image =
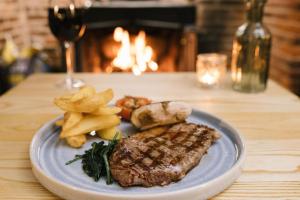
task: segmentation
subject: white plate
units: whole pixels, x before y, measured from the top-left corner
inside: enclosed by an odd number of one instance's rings
[[[102,178],[99,182],[95,182],[82,171],[80,161],[74,163],[70,165],[65,165],[66,162],[74,158],[75,154],[82,154],[84,150],[89,149],[92,141],[100,141],[100,139],[95,137],[90,137],[85,145],[79,149],[70,148],[64,141],[59,140],[59,128],[55,126],[56,119],[46,124],[37,132],[32,140],[30,148],[30,156],[33,172],[42,185],[52,192],[65,199],[74,200],[82,199],[95,200],[164,200],[196,200],[209,198],[221,192],[234,182],[241,172],[241,166],[245,157],[245,153],[244,144],[238,132],[225,122],[211,115],[194,109],[192,114],[187,121],[201,124],[205,124],[215,129],[221,134],[221,138],[211,147],[206,155],[202,158],[201,162],[184,177],[181,181],[162,187],[158,186],[149,188],[137,187],[122,188],[116,183],[108,186]],[[129,123],[122,122],[120,127],[123,133],[129,135],[133,133],[134,129]]]

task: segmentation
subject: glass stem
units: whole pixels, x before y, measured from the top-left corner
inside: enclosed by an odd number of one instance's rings
[[[67,73],[66,82],[67,88],[72,88],[72,82],[73,68],[73,64],[74,56],[73,52],[74,48],[74,44],[71,42],[64,42],[65,51],[66,67]]]

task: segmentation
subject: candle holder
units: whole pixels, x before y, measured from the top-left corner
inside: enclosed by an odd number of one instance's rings
[[[197,61],[196,65],[197,69],[197,79],[202,87],[209,88],[213,88],[218,87],[224,82],[226,75],[227,56],[223,54],[212,53],[209,53],[205,54],[199,54],[197,57]]]

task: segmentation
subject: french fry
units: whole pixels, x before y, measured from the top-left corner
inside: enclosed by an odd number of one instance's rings
[[[104,91],[97,93],[93,87],[89,86],[85,86],[77,92],[73,94],[64,95],[60,97],[54,99],[54,104],[61,109],[65,111],[64,120],[57,121],[56,124],[62,126],[62,130],[59,138],[65,139],[68,144],[72,147],[81,147],[86,141],[86,133],[93,131],[100,131],[99,135],[106,139],[113,139],[117,131],[116,127],[120,122],[120,118],[115,114],[121,112],[121,108],[115,107],[108,107],[107,104],[111,101],[113,97],[113,93],[112,89],[108,89]],[[117,138],[122,138],[121,133]]]
[[[101,105],[105,105],[109,103],[109,101],[111,101],[113,97],[114,93],[113,95],[113,91],[112,89],[108,89],[102,92],[97,93],[96,95],[98,99],[99,100]]]
[[[120,131],[114,126],[114,127],[109,128],[97,131],[97,135],[101,138],[107,140],[112,140],[116,134],[118,134],[116,138],[117,139],[121,139],[122,137],[122,135]]]
[[[86,98],[78,102],[75,102],[74,105],[77,111],[80,112],[89,113],[93,112],[98,109],[98,108],[107,104],[113,97],[113,93],[112,89],[108,89],[104,91],[96,94],[89,98]]]
[[[83,100],[76,102],[73,103],[74,106],[78,113],[79,112],[90,113],[96,110],[102,105],[100,99],[99,101],[99,97],[96,95],[91,96],[93,97],[83,99]]]
[[[55,98],[54,101],[55,105],[56,105],[60,108],[65,111],[73,112],[77,112],[90,113],[95,111],[100,107],[106,105],[113,97],[113,93],[112,89],[109,89],[102,92],[94,94],[93,96],[82,99],[80,101],[72,102],[71,99],[61,98]]]
[[[99,108],[95,111],[90,114],[97,115],[111,115],[115,114],[120,113],[122,109],[118,107],[101,107]]]
[[[86,135],[82,134],[84,135],[71,136],[66,138],[66,142],[72,147],[78,148],[82,146],[86,141]]]
[[[81,121],[83,117],[82,113],[74,112],[66,112],[64,118],[64,122],[62,128],[63,131],[65,131],[71,128],[77,124]]]
[[[70,100],[73,96],[73,94],[66,94],[62,96],[59,97],[62,99]]]
[[[106,129],[110,127],[116,126],[116,125],[120,124],[120,119],[118,116],[114,115],[105,115],[101,116],[93,115],[86,115],[88,116],[84,116],[82,120],[77,124],[71,128],[65,131],[62,131],[60,135],[60,138],[65,138],[71,136],[79,135],[83,134],[96,130],[96,131],[99,130]]]
[[[77,111],[75,107],[71,101],[69,100],[71,99],[66,99],[62,98],[58,97],[60,98],[55,98],[54,100],[54,104],[64,111],[75,112]]]
[[[102,105],[99,102],[99,98],[94,95],[93,97],[85,99],[81,101],[72,103],[71,100],[67,99],[55,98],[54,100],[54,104],[63,110],[69,112],[78,112],[89,113],[94,111]]]
[[[55,123],[56,126],[63,126],[64,120],[62,118],[61,120],[57,120]]]
[[[92,97],[95,93],[96,95],[96,91],[95,88],[94,88],[91,86],[85,86],[83,87],[77,92],[72,96],[71,101],[72,102],[76,102],[81,100],[85,98]]]

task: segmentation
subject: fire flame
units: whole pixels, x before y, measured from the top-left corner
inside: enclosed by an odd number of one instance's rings
[[[134,75],[140,75],[148,69],[152,71],[158,71],[158,64],[152,60],[153,52],[152,48],[146,44],[146,34],[144,31],[140,31],[136,37],[133,44],[130,41],[130,36],[127,30],[120,27],[115,28],[113,36],[114,40],[121,43],[121,47],[118,51],[117,55],[112,62],[112,65],[119,68],[123,70],[127,70],[131,69]]]

